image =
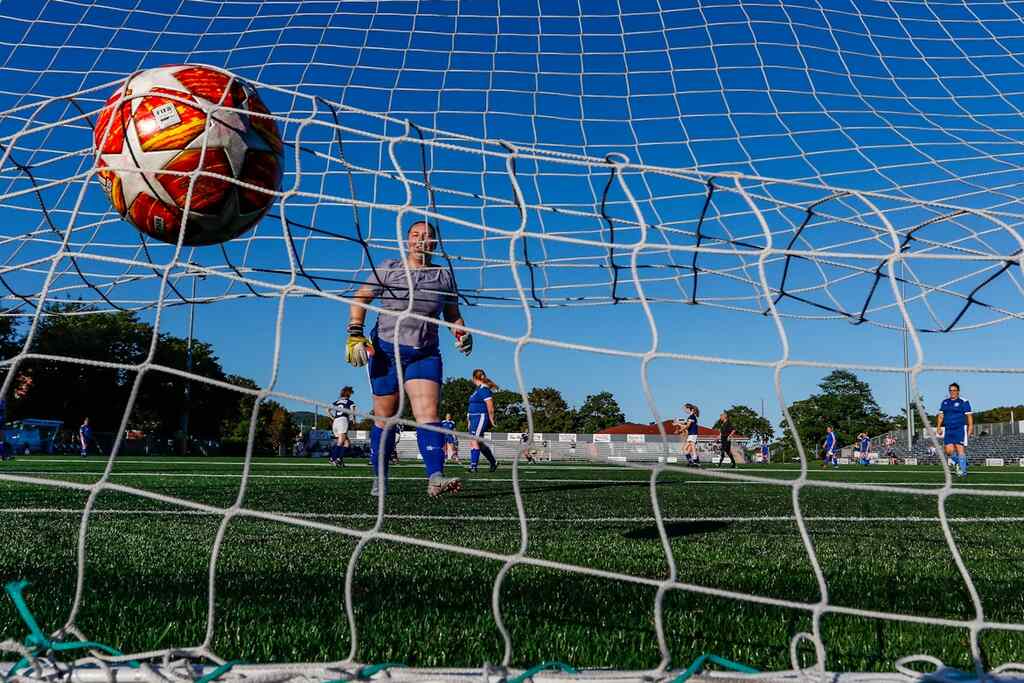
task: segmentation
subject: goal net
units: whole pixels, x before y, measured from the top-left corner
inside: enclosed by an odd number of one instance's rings
[[[438,226],[437,260],[456,276],[460,306],[486,362],[506,369],[508,386],[522,395],[532,444],[536,409],[528,399],[531,350],[554,353],[574,364],[544,381],[572,383],[601,367],[628,368],[647,423],[677,417],[659,396],[657,367],[754,371],[788,429],[796,432],[784,386],[786,373],[841,368],[909,381],[913,397],[927,373],[1019,373],[1004,354],[975,358],[954,340],[928,356],[928,340],[1005,331],[1022,316],[1020,41],[1024,27],[1016,2],[640,2],[622,3],[244,2],[96,3],[53,1],[1,4],[6,34],[0,41],[0,291],[3,319],[27,332],[4,360],[4,398],[11,407],[31,388],[32,368],[57,367],[72,385],[100,372],[119,376],[116,434],[95,476],[0,471],[0,483],[12,497],[0,521],[76,568],[26,645],[32,587],[2,624],[7,675],[107,677],[111,667],[128,667],[122,677],[309,677],[518,675],[535,663],[522,656],[523,642],[547,629],[508,622],[509,581],[526,593],[523,576],[575,577],[606,591],[630,590],[656,656],[644,667],[617,664],[616,656],[575,661],[584,676],[678,677],[696,657],[679,631],[699,622],[667,619],[667,602],[692,599],[693,611],[764,608],[772,657],[746,663],[787,676],[849,672],[847,661],[830,653],[845,620],[959,634],[933,651],[911,636],[878,659],[849,660],[908,678],[953,665],[975,674],[1016,672],[1024,615],[988,603],[976,580],[980,551],[965,559],[950,499],[1012,508],[1021,495],[1010,488],[955,488],[949,468],[928,488],[900,478],[890,482],[817,480],[809,475],[816,455],[794,440],[799,467],[783,478],[769,472],[684,471],[671,463],[626,465],[654,540],[651,558],[632,568],[588,553],[554,552],[534,528],[550,517],[524,499],[520,463],[512,464],[501,519],[513,529],[513,541],[460,543],[459,535],[414,526],[434,512],[402,507],[409,527],[389,527],[387,496],[359,510],[329,499],[306,511],[286,507],[298,484],[274,492],[254,467],[256,415],[268,400],[313,410],[325,398],[305,389],[310,364],[341,377],[346,307],[380,262],[401,255],[407,226],[424,219]],[[187,247],[147,239],[115,213],[98,183],[92,132],[106,98],[136,70],[177,63],[220,67],[256,85],[285,140],[285,178],[267,216],[248,233],[221,246]],[[244,457],[217,473],[235,484],[226,496],[182,485],[119,484],[119,476],[147,466],[125,461],[127,434],[140,419],[136,401],[158,377],[187,378],[195,389],[234,392],[251,400]],[[831,593],[836,547],[815,534],[823,498],[882,501],[913,535],[925,524],[967,607],[943,613]],[[689,510],[685,495],[662,507],[674,484],[695,479],[770,490],[804,563],[807,591],[774,591],[772,555],[745,558],[766,588],[737,588],[703,576],[673,531]],[[496,657],[471,661],[451,653],[460,642],[440,643],[408,673],[386,668],[383,652],[402,662],[410,631],[373,621],[381,647],[370,660],[361,649],[361,600],[388,587],[388,562],[414,566],[421,552],[434,572],[461,557],[486,567],[484,616],[459,637],[492,638]],[[147,518],[180,513],[183,526],[140,544],[189,544],[209,579],[195,586],[188,629],[169,619],[139,641],[128,622],[107,630],[88,627],[90,584],[102,540],[144,535]],[[305,615],[278,627],[342,644],[343,652],[256,646],[246,666],[216,644],[227,629],[244,642],[246,605],[238,596],[247,563],[268,562],[287,577],[289,556],[313,563],[331,557],[321,584],[258,585],[252,594],[333,615],[321,624]],[[260,377],[251,387],[181,369],[156,352],[162,334],[183,324],[189,314],[234,328],[233,346],[218,351]],[[126,311],[151,327],[132,364],[100,357],[81,339],[58,354],[33,346],[46,321]],[[830,343],[900,345],[905,334],[907,354],[861,354],[856,361],[829,358]],[[592,619],[616,634],[616,613],[569,617],[527,610],[533,620]],[[149,648],[115,654],[96,645],[120,639]],[[1011,643],[989,658],[983,643],[993,633]],[[213,523],[213,532],[191,534],[188,514]],[[554,642],[550,650],[571,659],[578,644]],[[4,567],[12,581],[31,571],[15,562]],[[724,342],[747,334],[755,353]],[[437,575],[422,580],[424,602],[440,581]],[[74,508],[74,517],[44,517],[50,509]],[[860,518],[859,502],[833,514]],[[436,518],[460,525],[457,507]],[[138,592],[163,595],[159,587],[140,581]],[[912,405],[920,421],[936,406]],[[93,643],[66,653],[58,644]],[[817,333],[825,344],[804,354]],[[337,504],[346,514],[317,516]]]

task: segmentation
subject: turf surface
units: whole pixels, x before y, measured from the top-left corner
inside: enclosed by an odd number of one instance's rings
[[[640,578],[644,583],[532,565],[514,565],[500,586],[501,613],[512,639],[512,665],[523,667],[554,658],[581,667],[651,668],[660,662],[653,610],[659,582],[668,578],[670,563],[654,518],[650,472],[619,467],[546,464],[520,468],[520,487],[527,524],[527,557]],[[937,519],[941,504],[952,519],[952,530],[990,622],[1024,624],[1024,498],[957,493],[941,501],[934,493],[944,480],[938,467],[850,467],[810,473],[812,482],[855,482],[905,486],[916,492],[869,492],[810,485],[800,488],[799,501],[824,576],[829,605],[961,621],[975,618],[975,611]],[[463,494],[439,500],[427,499],[421,466],[410,464],[394,468],[380,532],[488,552],[485,558],[382,538],[367,543],[356,563],[352,595],[359,662],[399,661],[414,666],[474,667],[500,661],[505,649],[490,606],[502,555],[517,553],[523,540],[509,464],[495,473],[469,474]],[[789,669],[789,641],[811,627],[811,607],[823,598],[793,513],[792,466],[749,467],[738,470],[784,484],[724,481],[681,470],[659,473],[656,489],[679,582],[795,603],[775,605],[673,588],[664,599],[665,632],[674,667],[683,667],[702,653],[713,653],[765,670]],[[104,489],[86,528],[84,592],[75,623],[89,637],[129,652],[197,645],[206,637],[210,552],[224,516]],[[345,575],[358,538],[333,531],[239,515],[228,521],[217,565],[213,650],[225,658],[264,662],[340,660],[348,656],[353,638],[346,615]],[[27,601],[46,631],[64,625],[73,606],[78,566],[78,540],[88,491],[0,479],[0,580],[29,579]],[[377,509],[365,461],[338,470],[319,460],[255,459],[241,504],[248,510],[294,515],[295,519],[360,530],[374,527]],[[924,652],[957,667],[970,667],[968,629],[879,619],[829,611],[820,622],[830,670],[893,670],[897,657]],[[240,499],[241,460],[124,457],[116,462],[109,482],[224,509]],[[0,473],[86,484],[98,481],[106,460],[31,455],[0,465]],[[1024,634],[997,628],[981,633],[983,653],[989,667],[1024,659]],[[976,467],[965,484],[981,493],[1024,492],[1024,470]],[[26,629],[9,602],[0,602],[0,639],[24,637]],[[801,648],[804,665],[811,661],[811,648]]]

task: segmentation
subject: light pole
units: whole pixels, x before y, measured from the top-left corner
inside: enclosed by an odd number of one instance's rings
[[[188,325],[188,330],[186,342],[186,356],[185,369],[187,373],[191,373],[193,365],[192,347],[194,334],[195,310],[197,291],[197,283],[199,279],[205,279],[205,275],[193,271],[191,299],[189,304]],[[189,422],[190,414],[191,382],[190,378],[186,376],[184,391],[184,402],[181,420],[182,441],[181,446],[181,454],[186,457],[189,452]]]
[[[908,321],[904,320],[902,333],[904,374],[905,403],[907,430],[907,446],[908,452],[912,450],[914,430],[915,426],[911,396],[911,373],[909,363],[910,358]],[[905,306],[906,299],[905,294],[904,262],[900,259],[900,294]]]

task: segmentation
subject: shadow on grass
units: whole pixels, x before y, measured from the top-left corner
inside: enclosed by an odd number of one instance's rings
[[[722,531],[728,529],[733,523],[724,521],[696,521],[692,522],[671,522],[664,524],[666,533],[669,538],[676,538]],[[659,541],[660,536],[656,525],[649,525],[631,530],[623,534],[624,538],[632,540]]]
[[[650,481],[594,482],[566,483],[539,486],[521,480],[520,489],[524,497],[538,493],[551,493],[606,489],[607,488],[621,489],[628,488],[638,488],[649,489]],[[514,490],[510,482],[507,489],[493,490],[486,493],[460,493],[458,497],[470,499],[485,498],[490,499],[509,496],[514,496]],[[685,484],[686,482],[658,482],[659,488]],[[468,478],[463,478],[464,483],[468,481],[471,485],[472,480]]]

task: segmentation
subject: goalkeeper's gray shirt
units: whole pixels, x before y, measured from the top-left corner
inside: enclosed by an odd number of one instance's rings
[[[375,298],[374,303],[388,311],[379,313],[376,327],[378,338],[389,343],[395,343],[395,329],[398,325],[398,345],[420,348],[438,347],[438,327],[436,323],[407,316],[400,317],[409,307],[412,298],[411,312],[436,320],[441,316],[445,304],[457,302],[455,282],[449,268],[435,265],[419,268],[407,268],[401,259],[388,259],[376,265],[376,275],[372,270],[367,284],[372,288]],[[409,293],[409,276],[412,281],[412,297]]]

